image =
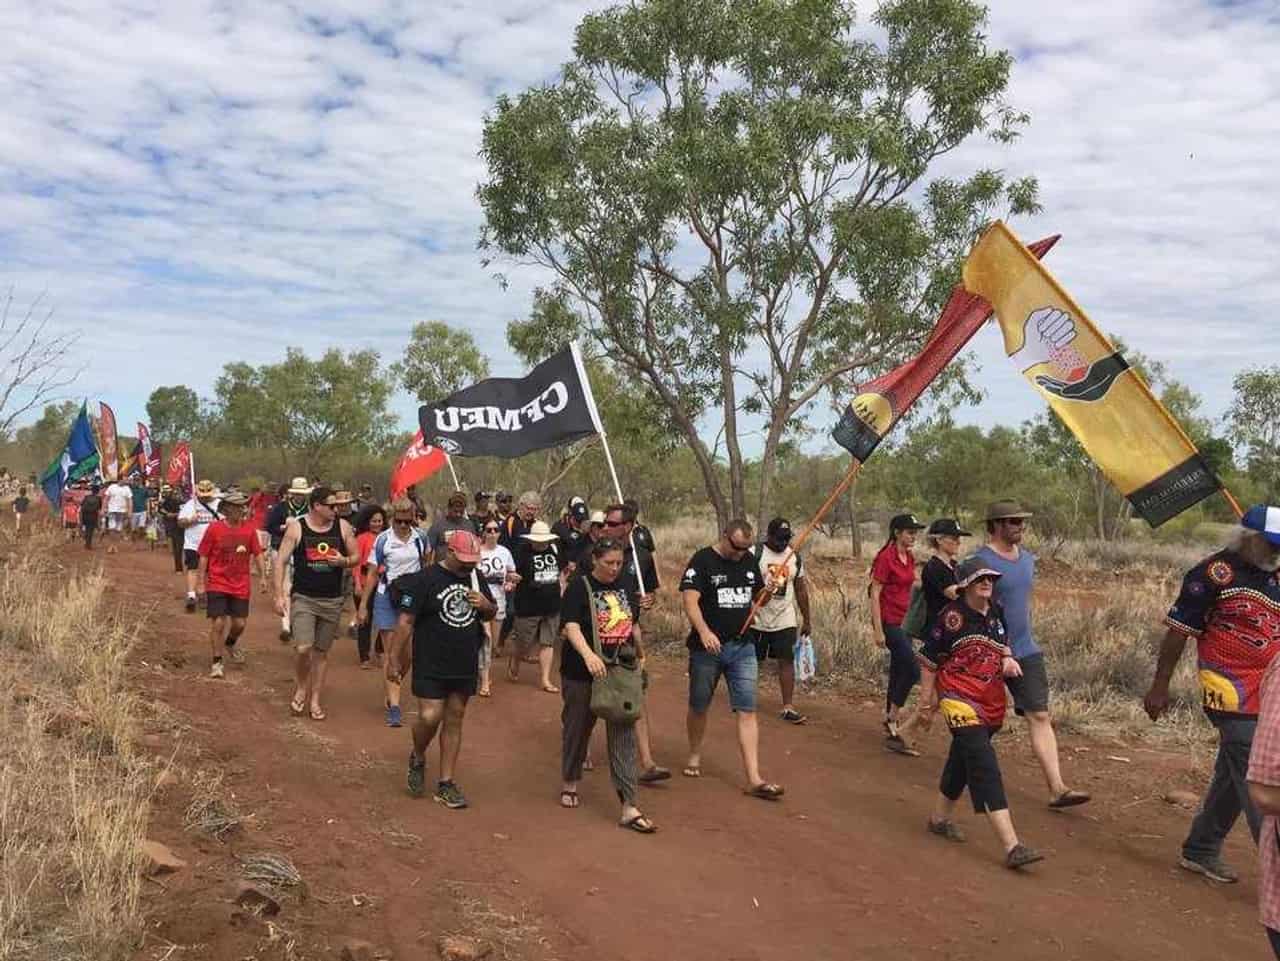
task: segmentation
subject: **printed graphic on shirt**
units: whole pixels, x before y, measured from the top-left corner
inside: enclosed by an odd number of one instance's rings
[[[602,646],[616,646],[630,639],[633,628],[633,617],[626,591],[608,590],[593,593],[598,634]]]
[[[944,697],[939,700],[939,708],[949,729],[955,729],[979,725],[983,722],[973,704],[955,697]]]
[[[551,551],[536,553],[532,554],[533,576],[534,584],[543,586],[551,584],[558,583],[560,574],[557,555]]]
[[[325,562],[330,555],[335,553],[335,548],[326,541],[317,541],[314,545],[306,547],[304,555],[307,562],[317,562],[321,563]]]
[[[468,590],[464,584],[450,584],[437,594],[437,599],[440,604],[441,618],[447,625],[457,628],[465,627],[475,623],[476,619],[476,612],[467,597]]]
[[[748,587],[718,587],[717,592],[717,605],[722,609],[748,608],[752,602],[752,589]]]

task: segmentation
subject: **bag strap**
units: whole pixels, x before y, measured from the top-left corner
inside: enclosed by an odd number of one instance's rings
[[[581,580],[587,593],[588,608],[590,624],[591,643],[593,651],[606,665],[617,664],[617,651],[612,659],[605,657],[599,636],[598,621],[595,603],[595,594],[588,575],[584,575]]]

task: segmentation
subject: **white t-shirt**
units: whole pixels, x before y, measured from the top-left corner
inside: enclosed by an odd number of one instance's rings
[[[132,493],[130,487],[115,481],[106,489],[106,509],[108,513],[122,513],[127,514],[132,512]]]
[[[783,566],[784,554],[771,550],[766,543],[757,548],[760,554],[758,567],[765,585],[782,581],[781,585],[770,600],[759,611],[754,626],[759,631],[776,631],[797,627],[796,606],[793,599],[794,582],[806,576],[799,555],[792,553]]]
[[[184,528],[184,550],[198,551],[201,541],[208,526],[221,515],[215,515],[220,501],[212,500],[206,504],[193,497],[182,506],[178,515],[179,520],[188,519],[195,519],[196,523]]]
[[[420,571],[422,555],[426,550],[426,543],[418,531],[412,530],[407,540],[401,540],[391,528],[381,532],[376,539],[370,551],[367,564],[374,572],[376,577],[379,566],[385,571],[385,577],[379,577],[376,590],[380,594],[385,593],[388,585],[398,577]]]
[[[508,573],[515,571],[515,561],[509,549],[501,544],[493,548],[483,547],[481,551],[481,559],[477,565],[477,572],[489,585],[498,609],[496,619],[501,620],[505,617],[507,594],[504,588],[504,583]]]

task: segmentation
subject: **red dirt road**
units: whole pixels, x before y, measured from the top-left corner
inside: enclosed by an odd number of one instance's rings
[[[829,701],[803,704],[811,723],[798,729],[776,721],[776,685],[764,682],[761,741],[765,774],[789,789],[782,804],[743,797],[731,716],[719,693],[704,754],[704,777],[642,790],[642,802],[661,830],[646,838],[616,828],[616,802],[603,769],[587,775],[580,810],[558,808],[559,698],[536,690],[531,664],[519,686],[495,679],[493,699],[471,701],[459,776],[473,807],[458,813],[407,795],[402,784],[410,733],[383,726],[379,674],[357,670],[353,640],[341,637],[332,656],[324,723],[290,718],[291,650],[278,642],[267,598],[258,594],[244,644],[250,662],[221,681],[207,680],[206,620],[180,611],[180,583],[165,554],[127,551],[106,561],[122,602],[155,604],[138,657],[143,691],[174,710],[163,750],[187,768],[220,768],[248,825],[225,845],[181,830],[185,782],[158,798],[153,834],[193,862],[190,869],[147,889],[153,924],[140,958],[329,958],[349,936],[386,946],[397,961],[436,958],[434,939],[451,930],[495,936],[476,906],[520,919],[494,957],[607,961],[755,961],[759,959],[1025,959],[1268,958],[1255,907],[1256,867],[1242,820],[1229,842],[1226,855],[1244,874],[1241,884],[1223,888],[1180,872],[1174,860],[1190,814],[1158,799],[1166,787],[1191,786],[1188,759],[1065,738],[1062,753],[1070,782],[1094,792],[1094,804],[1062,815],[1046,811],[1043,785],[1020,732],[998,742],[1015,821],[1024,840],[1046,851],[1049,859],[1019,876],[1004,869],[987,825],[962,807],[969,843],[951,845],[924,832],[947,742],[937,729],[922,759],[904,759],[882,751],[875,705]],[[306,901],[287,904],[275,927],[235,917],[228,897],[238,858],[263,850],[288,854],[310,887]],[[684,676],[681,658],[658,658],[650,702],[658,758],[677,770],[683,760]]]

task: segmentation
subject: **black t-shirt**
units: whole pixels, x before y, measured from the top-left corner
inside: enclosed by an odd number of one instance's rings
[[[528,533],[530,527],[515,513],[513,513],[502,519],[499,537],[499,543],[507,547],[515,555],[518,548],[527,543],[523,538],[523,534]]]
[[[928,637],[930,631],[935,624],[940,613],[951,601],[943,592],[945,588],[957,585],[954,567],[934,555],[927,561],[921,572],[921,588],[924,594],[926,609],[926,620],[921,636]]]
[[[28,498],[24,496],[20,496],[14,499],[13,505],[15,512],[20,514],[24,513],[28,510],[30,502]]]
[[[103,506],[101,496],[91,493],[82,500],[80,507],[80,516],[82,524],[89,525],[96,522]]]
[[[559,537],[564,557],[574,558],[578,553],[584,542],[588,539],[585,531],[571,527],[567,521],[563,519],[552,526],[552,532]]]
[[[680,591],[695,590],[700,593],[698,604],[703,617],[711,631],[723,642],[737,640],[752,606],[753,596],[761,584],[754,553],[748,552],[737,562],[722,557],[712,546],[697,551],[689,561],[680,583]],[[686,644],[691,650],[702,649],[702,642],[691,628]]]
[[[621,645],[631,645],[635,622],[634,609],[626,588],[618,582],[607,585],[597,581],[590,573],[573,579],[567,587],[561,603],[561,627],[570,622],[578,624],[590,649],[592,645],[591,618],[595,618],[601,646],[606,657],[612,657]],[[561,661],[561,673],[564,677],[581,681],[590,681],[591,677],[581,656],[565,636],[562,640]]]
[[[641,614],[639,599],[641,593],[636,571],[636,554],[627,546],[624,557],[624,565],[619,575],[619,582],[629,593],[632,608],[638,620]],[[644,593],[650,594],[659,589],[660,584],[653,556],[637,546],[640,570],[643,575]],[[585,537],[575,556],[571,555],[575,560],[577,574],[584,575],[592,571],[594,561],[592,555],[594,544],[590,539]]]
[[[632,533],[637,546],[651,554],[656,553],[656,546],[651,531],[644,524],[635,523]]]
[[[517,617],[554,615],[560,611],[560,588],[561,554],[559,545],[553,542],[547,545],[545,550],[535,550],[530,541],[521,540],[513,551],[516,563],[516,570],[522,579],[513,593],[513,608]]]
[[[489,586],[478,576],[454,574],[438,562],[425,570],[400,576],[392,584],[393,597],[397,597],[397,610],[414,615],[413,642],[413,672],[415,678],[468,679],[477,676],[478,658],[484,627],[480,614],[467,599],[467,593],[474,589],[494,600]]]

